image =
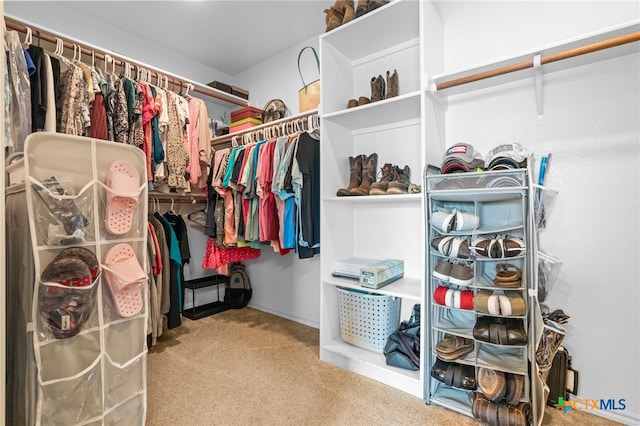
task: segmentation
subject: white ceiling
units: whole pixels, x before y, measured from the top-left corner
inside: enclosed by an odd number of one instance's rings
[[[232,76],[306,40],[325,32],[325,15],[322,11],[336,2],[332,0],[222,0],[148,1],[60,1],[44,2],[48,8],[58,4],[107,23],[119,30],[143,39],[152,40],[168,49]],[[38,7],[38,2],[5,0],[4,5],[5,12],[13,16],[24,16],[26,8]]]

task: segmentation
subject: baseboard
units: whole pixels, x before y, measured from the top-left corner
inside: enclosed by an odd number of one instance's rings
[[[587,411],[582,411],[592,415],[604,418],[626,425],[636,425],[640,424],[640,417],[634,417],[632,413],[629,412],[626,416],[624,410],[620,411],[608,410],[589,410]]]
[[[314,328],[319,329],[319,322],[310,320],[310,319],[293,316],[277,311],[272,310],[255,304],[249,303],[247,306],[254,309],[274,315],[283,318]]]

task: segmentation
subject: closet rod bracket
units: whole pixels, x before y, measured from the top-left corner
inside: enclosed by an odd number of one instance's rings
[[[536,106],[538,126],[542,126],[544,118],[543,95],[543,82],[542,59],[541,54],[536,54],[533,58],[533,65],[535,72],[535,82],[536,102]]]
[[[442,111],[446,112],[448,110],[448,106],[447,97],[442,98],[438,96],[438,90],[437,85],[435,81],[429,74],[425,74],[425,80],[427,83],[425,94],[428,99]]]

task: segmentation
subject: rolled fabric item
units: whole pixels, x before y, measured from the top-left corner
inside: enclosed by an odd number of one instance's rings
[[[464,291],[460,291],[460,308],[463,309],[472,310],[474,306],[474,295],[473,291],[467,290],[462,290]]]
[[[439,286],[435,289],[434,294],[434,301],[438,304],[445,306],[446,306],[445,300],[446,294],[449,289],[448,287],[444,286]]]

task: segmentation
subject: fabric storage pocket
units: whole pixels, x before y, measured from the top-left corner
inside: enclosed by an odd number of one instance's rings
[[[122,365],[146,351],[146,336],[145,331],[146,319],[143,317],[138,317],[133,319],[110,324],[105,329],[104,334],[107,353],[114,363]]]
[[[140,176],[135,166],[127,161],[119,160],[112,163],[109,167],[104,182],[99,182],[101,236],[105,239],[110,239],[128,237],[142,237],[145,230],[143,217],[144,211],[140,203],[146,183],[141,182]]]
[[[82,287],[73,287],[53,282],[40,282],[38,288],[37,313],[38,317],[37,326],[38,336],[40,340],[72,338],[84,330],[99,326],[95,300],[99,276],[90,285]]]
[[[435,308],[433,327],[440,329],[447,330],[452,333],[471,336],[475,321],[475,313],[471,310],[462,310],[450,309],[439,306],[434,306]]]
[[[35,346],[36,356],[39,360],[38,379],[40,405],[38,415],[41,419],[41,424],[75,424],[93,418],[102,411],[102,390],[100,332],[94,331],[78,335],[72,339],[58,340]]]
[[[107,426],[134,425],[143,425],[146,417],[146,412],[145,395],[137,395],[137,396],[121,404],[117,408],[107,412],[104,418],[104,425]]]
[[[36,246],[49,245],[53,246],[78,244],[95,240],[95,231],[92,223],[94,215],[94,202],[93,182],[89,183],[76,192],[73,180],[69,178],[52,176],[43,180],[39,180],[29,177],[33,189],[31,198],[27,201],[32,204],[36,233]]]
[[[133,246],[127,243],[119,243],[108,248],[102,260],[102,266],[105,278],[103,296],[109,309],[103,311],[106,321],[113,321],[123,318],[129,318],[144,313],[146,289],[148,276],[135,252],[141,252],[142,248],[134,249],[138,244]]]
[[[145,357],[146,353],[142,353],[125,364],[116,363],[109,357],[107,352],[105,367],[105,409],[109,409],[134,396],[143,393],[145,389],[144,376],[143,372],[145,368]]]

